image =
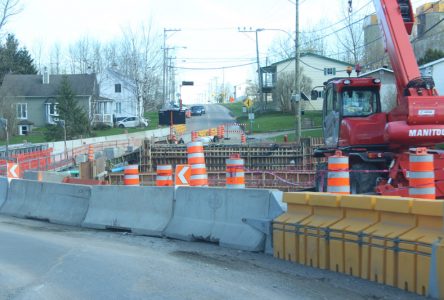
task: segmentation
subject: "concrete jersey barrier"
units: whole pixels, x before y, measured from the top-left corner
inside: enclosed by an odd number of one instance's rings
[[[101,229],[118,229],[127,230],[137,234],[153,236],[161,236],[173,213],[173,207],[174,189],[171,187],[146,187],[124,186],[93,186],[92,191],[89,209],[82,225],[83,227]]]
[[[183,187],[179,187],[176,192],[176,200],[173,218],[164,232],[167,237],[190,241],[195,240],[202,240],[214,242],[218,242],[221,246],[249,251],[264,251],[269,222],[283,212],[270,190],[262,189],[238,189]],[[264,230],[257,229],[261,226],[252,226],[256,220],[258,224],[264,224]]]
[[[7,197],[8,187],[8,181],[6,177],[0,177],[0,209],[1,207],[5,201]]]
[[[91,191],[91,187],[82,185],[59,184],[17,179],[11,181],[6,201],[1,208],[0,212],[6,214],[24,218],[31,218],[49,221],[51,223],[80,226],[86,214],[88,208]]]

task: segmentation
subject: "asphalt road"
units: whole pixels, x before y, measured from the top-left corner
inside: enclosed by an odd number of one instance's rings
[[[392,288],[336,273],[314,269],[284,261],[275,259],[268,255],[225,249],[209,243],[190,243],[166,239],[137,236],[115,232],[98,231],[50,224],[31,220],[24,220],[0,216],[0,299],[196,299],[381,299],[421,299],[414,295]]]
[[[229,110],[222,105],[214,104],[207,104],[209,105],[204,105],[207,113],[200,116],[193,116],[187,120],[187,130],[188,132],[211,128],[215,128],[219,125],[230,123],[234,123],[235,119],[229,114]],[[191,107],[192,105],[188,106]]]

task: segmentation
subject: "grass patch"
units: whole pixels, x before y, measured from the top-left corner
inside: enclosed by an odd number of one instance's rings
[[[253,123],[253,133],[259,133],[277,131],[287,130],[291,130],[295,128],[295,116],[293,113],[271,112],[265,112],[263,113],[255,113],[255,119]],[[226,103],[222,105],[229,109],[235,118],[237,123],[247,124],[246,129],[250,131],[250,122],[247,114],[242,112],[243,103],[239,102],[237,103]],[[314,127],[320,127],[322,124],[322,111],[306,111],[302,116],[302,120],[309,119],[313,121]]]
[[[159,128],[159,119],[157,110],[152,112],[145,112],[144,116],[149,122],[149,126],[145,128],[109,128],[97,130],[92,130],[91,137],[97,137],[117,135],[127,133],[125,132],[131,133],[149,130],[155,129]],[[20,136],[18,135],[10,137],[9,144],[20,144],[25,142],[32,143],[43,143],[48,142],[45,138],[44,134],[45,128],[35,128],[31,133],[26,136]],[[6,145],[6,140],[5,139],[0,140],[0,145]]]

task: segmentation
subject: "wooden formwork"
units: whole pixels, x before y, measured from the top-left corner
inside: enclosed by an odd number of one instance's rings
[[[225,168],[225,160],[232,154],[239,154],[245,161],[245,168],[248,170],[281,170],[285,169],[294,170],[314,170],[317,160],[313,158],[313,153],[314,149],[322,144],[322,138],[303,138],[299,144],[289,143],[270,143],[228,144],[212,144],[204,146],[205,159],[208,171],[223,171]],[[187,163],[187,158],[186,145],[177,145],[153,144],[148,140],[144,140],[143,147],[141,153],[141,172],[153,172],[158,164],[169,164],[174,165]]]
[[[283,170],[276,170],[272,171],[245,171],[245,183],[247,188],[265,188],[278,189],[284,191],[295,191],[313,187],[315,172],[313,171]],[[209,186],[214,186],[221,187],[225,186],[225,171],[208,171]],[[152,172],[148,173],[140,173],[140,181],[142,185],[151,186],[155,186],[156,177],[156,173]],[[123,185],[123,173],[114,173],[109,175],[108,179],[110,184],[115,185]]]

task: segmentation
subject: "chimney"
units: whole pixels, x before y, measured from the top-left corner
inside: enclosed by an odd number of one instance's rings
[[[49,84],[49,74],[46,67],[44,67],[43,78],[43,84]]]

